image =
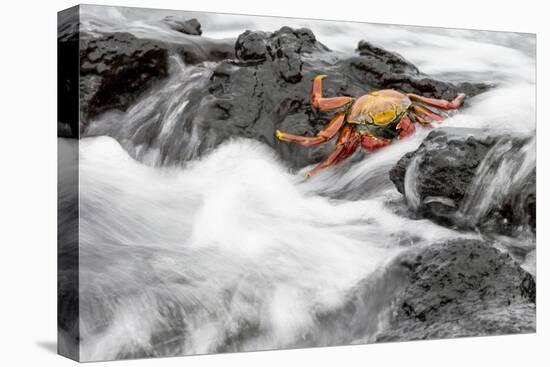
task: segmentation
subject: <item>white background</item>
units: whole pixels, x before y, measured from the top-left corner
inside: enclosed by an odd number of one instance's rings
[[[0,225],[1,293],[0,308],[0,366],[66,366],[76,364],[55,354],[56,320],[56,12],[77,3],[62,0],[35,2],[10,0],[2,3],[0,13],[0,102],[1,216]],[[97,1],[102,4],[262,15],[273,15],[312,18],[529,32],[537,33],[538,74],[537,97],[538,196],[537,287],[538,331],[536,335],[471,338],[467,339],[295,350],[114,362],[114,366],[263,366],[324,365],[415,366],[538,366],[550,360],[550,337],[548,298],[548,232],[544,225],[547,219],[544,211],[548,206],[548,195],[544,190],[549,187],[547,161],[549,141],[548,128],[542,112],[548,105],[548,75],[544,69],[548,60],[549,19],[544,8],[545,2],[524,0],[519,2],[455,0],[425,1],[421,0],[361,1],[344,0],[336,1],[274,0],[270,1],[236,0],[213,0],[198,2],[167,1],[118,1]]]

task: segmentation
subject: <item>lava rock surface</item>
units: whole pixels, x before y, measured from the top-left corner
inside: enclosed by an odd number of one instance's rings
[[[180,43],[172,43],[149,39],[138,38],[130,33],[104,34],[100,37],[93,37],[84,34],[80,40],[80,87],[81,129],[84,130],[89,120],[110,109],[126,110],[140,95],[154,84],[167,78],[169,74],[169,56],[176,56],[182,59],[186,64],[194,64],[206,61],[217,61],[228,58],[233,57],[233,47],[225,43],[205,39],[198,43],[183,35]],[[65,47],[64,43],[59,47]]]
[[[80,77],[81,105],[83,116],[94,116],[106,110],[114,108],[124,108],[130,105],[142,91],[149,87],[154,81],[164,78],[168,75],[168,52],[165,46],[161,42],[139,39],[128,33],[119,33],[96,39],[82,40],[80,44]]]
[[[419,216],[431,219],[441,224],[462,227],[477,227],[510,235],[517,230],[527,229],[536,232],[536,175],[535,162],[522,166],[529,138],[490,135],[477,130],[442,128],[431,132],[425,139],[416,151],[410,152],[403,156],[390,171],[390,178],[399,192],[405,196],[409,207]],[[509,174],[503,182],[483,182],[481,176],[493,177],[503,173]],[[406,184],[408,171],[410,171],[410,188]],[[514,175],[518,175],[518,170],[522,176],[514,180]],[[485,205],[484,211],[477,208]],[[482,201],[482,193],[487,193]]]
[[[57,56],[58,60],[57,71],[57,100],[58,122],[58,137],[69,138],[78,138],[79,134],[79,77],[78,63],[79,51],[79,16],[77,11],[65,11],[58,14],[58,37]]]
[[[183,19],[179,19],[173,16],[169,16],[164,19],[164,21],[170,28],[174,30],[185,34],[198,36],[202,35],[202,27],[199,21],[195,18],[185,20]]]
[[[520,267],[508,254],[500,251],[487,242],[476,240],[455,239],[447,242],[434,244],[420,250],[412,260],[401,261],[409,273],[407,286],[399,297],[395,311],[387,328],[378,334],[377,341],[395,341],[520,333],[534,332],[536,327],[536,286],[534,278]]]

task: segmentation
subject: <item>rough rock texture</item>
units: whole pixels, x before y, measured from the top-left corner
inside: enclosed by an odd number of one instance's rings
[[[79,119],[78,82],[79,78],[78,69],[76,65],[79,53],[79,16],[77,11],[65,11],[58,14],[59,19],[58,32],[57,55],[58,59],[57,76],[57,100],[58,122],[58,137],[74,138],[78,138],[79,132],[79,128],[78,123]]]
[[[534,278],[525,271],[507,254],[499,251],[487,243],[476,240],[455,240],[444,243],[435,244],[421,250],[412,261],[403,261],[403,265],[409,269],[408,284],[399,298],[395,312],[388,328],[378,335],[377,341],[392,341],[501,334],[534,332],[536,327],[536,288]]]
[[[169,25],[172,29],[185,34],[192,35],[196,35],[198,36],[202,34],[201,23],[195,18],[184,20],[177,19],[177,17],[169,16],[164,19],[165,23]]]
[[[390,172],[390,177],[399,192],[404,194],[410,207],[420,216],[432,219],[440,223],[468,227],[477,226],[509,234],[518,227],[527,226],[534,232],[536,224],[536,176],[534,160],[529,164],[524,155],[529,153],[529,138],[518,137],[495,136],[468,129],[439,129],[430,133],[416,151],[408,153],[400,159]],[[522,176],[514,180],[514,175],[518,172],[522,172]],[[409,186],[407,188],[407,174],[408,170],[410,175]]]
[[[464,92],[469,96],[473,96],[487,89],[489,86],[478,83],[462,83],[455,85],[431,78],[423,74],[411,63],[398,54],[387,51],[368,42],[363,40],[358,43],[357,51],[361,57],[349,60],[350,67],[352,72],[371,85],[379,85],[384,88],[391,88],[406,92],[412,92],[423,95],[427,97],[440,98],[451,100],[460,92]]]
[[[291,83],[298,83],[302,78],[302,72],[303,62],[300,55],[306,53],[311,53],[314,51],[328,51],[327,47],[318,42],[312,32],[308,29],[303,28],[299,29],[293,29],[289,27],[283,27],[279,31],[272,33],[247,31],[239,36],[236,42],[235,49],[235,53],[238,60],[251,63],[269,61],[275,64],[274,66],[280,71],[279,76],[285,81]]]
[[[167,78],[169,71],[169,55],[179,55],[187,64],[193,64],[205,61],[218,61],[233,56],[233,48],[227,45],[206,40],[199,44],[190,41],[182,36],[182,42],[177,44],[138,38],[128,33],[115,33],[96,38],[85,36],[80,40],[80,89],[81,117],[84,127],[90,119],[109,109],[119,109],[124,110],[134,102],[137,97],[154,83]]]
[[[129,33],[119,33],[102,38],[85,40],[81,41],[80,49],[81,101],[83,116],[93,116],[112,108],[124,108],[131,104],[140,92],[149,87],[151,83],[168,76],[168,53],[165,46],[160,42],[138,39]]]
[[[427,196],[439,196],[451,199],[455,202],[460,202],[464,197],[469,186],[473,179],[479,165],[496,140],[494,136],[486,135],[479,137],[469,134],[467,130],[445,129],[438,129],[430,133],[416,151],[410,152],[400,159],[390,172],[390,178],[400,193],[405,194],[405,174],[413,158],[419,157],[416,188],[422,197]]]

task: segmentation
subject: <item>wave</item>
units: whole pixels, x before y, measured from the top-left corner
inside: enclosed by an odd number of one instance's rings
[[[302,174],[291,174],[270,149],[255,141],[237,140],[226,143],[205,157],[188,163],[184,168],[147,166],[136,161],[111,137],[84,138],[80,144],[80,184],[87,189],[80,191],[81,297],[87,301],[81,305],[81,318],[84,359],[111,358],[162,349],[159,345],[151,346],[151,337],[159,333],[176,332],[179,341],[168,353],[206,353],[228,346],[228,334],[241,333],[254,325],[254,338],[242,337],[234,347],[243,350],[293,346],[304,341],[303,336],[320,325],[316,315],[342,307],[348,293],[360,282],[412,244],[419,245],[461,236],[456,232],[425,221],[412,220],[402,217],[386,204],[387,194],[363,200],[337,200],[319,195],[319,184],[313,181],[296,185]]]

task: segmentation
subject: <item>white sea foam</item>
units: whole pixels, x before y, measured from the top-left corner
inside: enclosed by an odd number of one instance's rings
[[[315,319],[318,312],[344,306],[347,294],[355,285],[402,250],[402,238],[414,236],[418,244],[457,237],[458,233],[425,221],[415,221],[401,217],[385,207],[383,198],[349,201],[337,201],[311,194],[307,183],[298,188],[295,184],[296,176],[290,174],[269,149],[257,142],[242,140],[226,143],[209,155],[182,168],[160,168],[147,166],[132,159],[114,139],[105,137],[83,139],[80,146],[81,220],[81,277],[82,295],[90,302],[82,312],[84,359],[114,357],[134,344],[146,349],[150,340],[144,337],[174,321],[161,312],[163,303],[174,299],[189,324],[184,343],[187,352],[211,352],[225,343],[230,322],[259,322],[262,328],[259,339],[253,341],[254,347],[290,346],[299,341],[304,332],[317,327]],[[97,335],[93,325],[98,322],[95,310],[109,308],[103,317],[112,314],[105,331]],[[206,318],[213,327],[207,334],[201,318]],[[225,295],[234,300],[222,307]],[[120,335],[136,335],[128,340]],[[254,313],[243,312],[255,307]]]

